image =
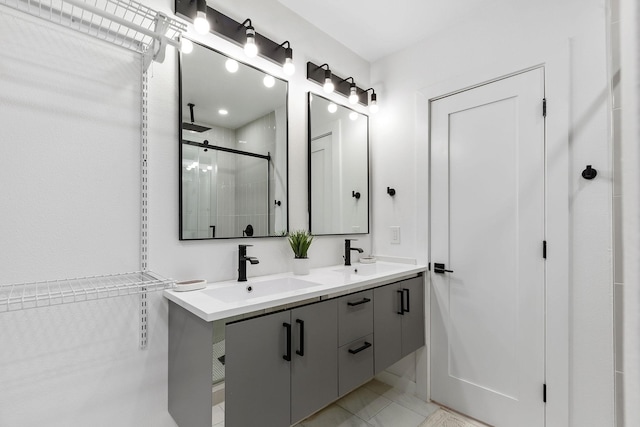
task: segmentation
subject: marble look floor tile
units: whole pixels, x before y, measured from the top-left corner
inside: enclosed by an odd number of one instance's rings
[[[426,402],[411,394],[402,392],[386,384],[376,380],[373,380],[363,386],[398,404],[419,414],[427,417],[436,411],[439,407],[437,404]]]
[[[222,423],[224,423],[224,413],[225,415],[224,409],[219,405],[217,405],[212,407],[212,424],[215,425]]]
[[[406,408],[394,402],[393,402],[368,421],[372,425],[375,427],[416,427],[426,420],[426,416],[421,415]]]
[[[364,387],[360,387],[339,400],[336,404],[362,419],[366,421],[370,419],[391,403],[389,399]]]
[[[370,427],[370,424],[337,405],[334,404],[304,420],[297,426],[301,427]]]

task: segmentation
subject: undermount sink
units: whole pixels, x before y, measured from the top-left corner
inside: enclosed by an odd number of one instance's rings
[[[349,266],[345,266],[338,269],[333,270],[333,271],[344,274],[364,276],[369,276],[377,274],[389,273],[399,269],[397,266],[394,266],[382,264],[375,264],[358,264]]]
[[[222,287],[206,289],[201,292],[214,299],[224,302],[246,301],[252,299],[305,289],[311,287],[317,286],[319,284],[290,277],[281,278],[263,281],[249,282],[239,282],[233,285]]]

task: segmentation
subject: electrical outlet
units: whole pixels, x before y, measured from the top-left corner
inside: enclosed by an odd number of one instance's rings
[[[392,226],[390,227],[391,231],[391,243],[394,244],[399,244],[400,242],[400,226]]]

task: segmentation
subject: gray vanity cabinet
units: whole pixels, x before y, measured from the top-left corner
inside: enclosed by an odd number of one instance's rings
[[[296,423],[334,400],[338,397],[337,372],[337,304],[335,300],[329,300],[226,325],[225,427],[263,426],[268,427],[281,427]]]
[[[423,275],[417,277],[400,281],[392,284],[380,287],[374,289],[374,331],[376,344],[374,348],[375,374],[379,373],[407,355],[425,345],[424,302],[424,290]]]

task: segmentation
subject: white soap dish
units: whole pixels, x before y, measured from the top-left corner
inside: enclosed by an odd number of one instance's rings
[[[189,291],[202,289],[206,287],[207,281],[205,280],[198,279],[196,280],[190,280],[186,281],[176,282],[176,286],[172,289],[175,291]]]
[[[373,256],[365,256],[359,258],[359,262],[363,264],[372,264],[376,262],[376,258]]]

